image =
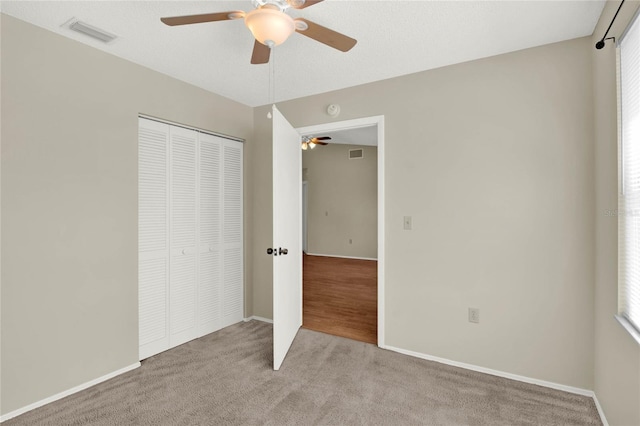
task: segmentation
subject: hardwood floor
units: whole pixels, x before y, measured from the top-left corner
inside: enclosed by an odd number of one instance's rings
[[[361,260],[316,256],[303,255],[303,327],[313,330],[375,344],[377,343],[377,261]]]

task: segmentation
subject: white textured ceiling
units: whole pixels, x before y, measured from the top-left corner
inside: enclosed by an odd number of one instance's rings
[[[253,65],[249,64],[253,43],[252,36],[241,20],[168,27],[160,22],[160,17],[238,10],[251,10],[250,0],[223,1],[1,1],[2,12],[102,50],[251,106],[256,106],[324,92],[531,47],[589,35],[593,30],[604,5],[604,0],[570,1],[368,1],[328,0],[303,10],[289,10],[293,17],[303,17],[357,39],[359,43],[348,53],[340,52],[299,34],[294,34],[281,46],[276,47],[270,65]],[[60,26],[73,17],[117,35],[119,39],[106,45]]]

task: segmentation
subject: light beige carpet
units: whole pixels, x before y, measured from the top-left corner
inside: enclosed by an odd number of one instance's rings
[[[418,424],[441,425],[519,425],[588,425],[601,424],[593,401],[589,398],[473,372],[382,350],[372,345],[301,329],[280,372],[272,371],[272,327],[268,324],[253,321],[235,325],[150,358],[142,363],[142,367],[86,390],[3,423],[3,426],[28,425],[203,425],[236,424],[302,425],[313,424],[349,425],[369,424],[388,425]]]

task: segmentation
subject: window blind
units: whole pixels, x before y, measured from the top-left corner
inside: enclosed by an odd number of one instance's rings
[[[640,27],[636,18],[630,26],[619,45],[620,132],[620,179],[618,215],[619,237],[619,301],[618,308],[620,317],[629,322],[637,333],[640,328]]]

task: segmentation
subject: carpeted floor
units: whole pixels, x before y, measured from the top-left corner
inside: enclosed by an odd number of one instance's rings
[[[483,424],[490,425],[586,425],[601,424],[593,401],[589,398],[473,372],[382,350],[373,345],[301,329],[280,372],[272,371],[272,325],[252,321],[238,324],[147,359],[140,368],[78,393],[5,422],[3,426],[30,425],[204,425],[235,424],[304,425],[311,424],[356,425],[360,424],[399,425],[406,424],[455,425]]]

